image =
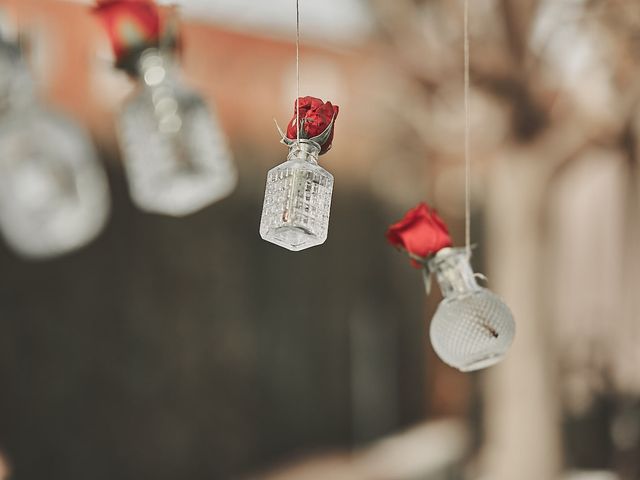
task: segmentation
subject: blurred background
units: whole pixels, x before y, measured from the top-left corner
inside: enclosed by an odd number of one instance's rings
[[[127,75],[114,69],[109,42],[88,1],[0,0],[2,20],[28,34],[28,63],[42,101],[87,128],[108,176],[111,211],[104,228],[90,244],[60,257],[37,261],[22,258],[3,242],[0,255],[0,477],[32,480],[117,479],[414,480],[640,480],[640,104],[640,3],[622,0],[476,0],[471,3],[472,179],[474,266],[511,306],[519,333],[504,363],[484,371],[465,375],[439,362],[428,341],[428,323],[440,298],[438,291],[425,298],[420,272],[385,242],[385,228],[422,199],[434,205],[450,226],[457,245],[464,241],[462,2],[458,0],[301,0],[301,92],[340,105],[333,150],[321,162],[335,177],[329,237],[325,245],[295,254],[261,240],[258,234],[266,171],[286,159],[272,120],[289,121],[295,97],[295,0],[178,0],[184,43],[181,63],[187,82],[215,106],[240,173],[234,194],[192,215],[177,218],[140,212],[130,199],[115,133],[115,116],[134,87]]]

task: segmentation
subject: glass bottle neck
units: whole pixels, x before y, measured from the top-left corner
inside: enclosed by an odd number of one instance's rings
[[[19,64],[15,66],[13,73],[12,71],[6,76],[7,80],[4,86],[3,97],[0,102],[0,108],[3,112],[14,111],[23,111],[35,106],[38,102],[35,85],[33,78],[25,65]]]
[[[174,63],[171,56],[163,53],[159,50],[155,48],[149,48],[142,53],[138,61],[137,68],[141,82],[145,87],[153,89],[161,85],[175,82],[174,75]]]
[[[2,80],[0,82],[0,110],[3,114],[10,111],[24,111],[38,106],[39,102],[36,80],[32,74],[28,60],[25,58],[23,50],[18,42],[13,42],[0,38],[0,76]]]
[[[176,135],[182,130],[183,122],[180,103],[177,96],[176,83],[173,73],[173,63],[170,57],[161,53],[158,49],[151,48],[143,52],[138,63],[138,70],[141,82],[153,105],[154,114],[158,122],[158,131],[163,134]]]
[[[305,161],[317,165],[321,147],[316,143],[312,141],[304,139],[302,139],[298,142],[296,142],[289,147],[289,152],[287,158],[288,161]]]
[[[434,272],[442,293],[444,297],[449,297],[461,295],[475,291],[481,288],[477,283],[474,273],[472,269],[465,249],[444,248],[439,251],[428,263],[430,271]]]

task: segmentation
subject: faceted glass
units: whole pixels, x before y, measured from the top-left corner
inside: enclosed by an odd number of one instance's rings
[[[139,68],[141,80],[139,90],[126,104],[120,116],[118,128],[131,195],[138,207],[145,211],[180,216],[195,212],[229,195],[237,184],[237,174],[226,140],[216,116],[198,94],[183,86],[174,76],[169,60],[153,49],[142,55]]]
[[[438,307],[430,326],[430,337],[435,352],[445,363],[462,371],[472,371],[488,367],[498,362],[504,357],[512,342],[515,334],[515,323],[508,307],[497,295],[478,285],[465,250],[448,248],[439,251],[429,264],[430,270],[435,271],[444,298]]]
[[[334,179],[332,175],[317,164],[320,149],[317,144],[302,140],[292,146],[286,162],[268,171],[265,195],[260,227],[260,235],[265,240],[293,251],[298,251],[324,243],[327,237],[332,192]]]

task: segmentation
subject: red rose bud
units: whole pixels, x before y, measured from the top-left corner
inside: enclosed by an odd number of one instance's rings
[[[412,264],[419,268],[425,266],[419,262],[426,259],[443,248],[452,246],[452,242],[446,225],[436,212],[423,202],[405,214],[404,218],[388,228],[386,236],[390,244],[407,252],[412,259]]]
[[[286,137],[290,140],[296,140],[298,135],[297,115],[298,105],[299,103],[300,138],[314,141],[321,146],[320,154],[324,154],[331,148],[334,132],[334,123],[339,111],[339,107],[331,104],[331,102],[324,102],[320,99],[308,96],[309,97],[300,97],[294,106],[294,115],[288,126]]]
[[[100,0],[94,10],[104,25],[110,39],[118,65],[128,56],[135,52],[139,53],[146,48],[158,46],[161,32],[159,8],[152,0]]]

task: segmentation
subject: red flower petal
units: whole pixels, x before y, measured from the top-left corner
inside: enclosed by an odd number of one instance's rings
[[[158,8],[152,0],[103,0],[98,3],[94,10],[98,15],[107,30],[115,55],[118,60],[132,50],[147,45],[155,45],[159,42],[160,30],[160,17]]]
[[[389,227],[386,234],[388,241],[397,248],[403,249],[412,256],[426,259],[441,249],[453,245],[446,225],[440,217],[424,203],[420,204],[408,211],[402,219]],[[416,266],[421,266],[415,262],[411,262]]]
[[[339,107],[332,105],[331,102],[324,102],[320,99],[313,97],[301,97],[294,105],[294,115],[291,121],[288,125],[286,137],[292,140],[297,139],[297,119],[296,110],[297,104],[299,101],[300,121],[302,128],[300,134],[301,138],[307,139],[316,137],[324,132],[335,119],[339,111]],[[321,150],[320,154],[326,153],[331,147],[334,132],[332,128],[328,138],[321,146]]]

